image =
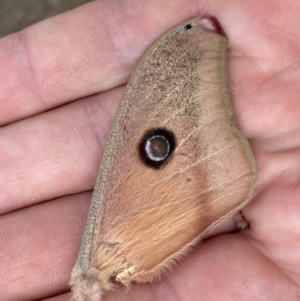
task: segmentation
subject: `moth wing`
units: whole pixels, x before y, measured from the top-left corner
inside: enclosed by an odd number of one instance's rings
[[[241,208],[250,197],[256,177],[256,167],[248,142],[236,125],[230,104],[226,76],[226,63],[227,41],[225,36],[204,27],[202,19],[196,19],[185,23],[167,33],[152,46],[139,64],[128,85],[117,111],[106,147],[94,192],[89,218],[85,230],[85,235],[78,261],[73,273],[88,274],[99,282],[103,290],[110,290],[116,281],[127,285],[132,281],[151,281],[194,245],[208,229],[213,227],[226,217]],[[157,129],[164,130],[174,136],[174,151],[161,166],[152,166],[146,163],[140,151],[146,134]]]

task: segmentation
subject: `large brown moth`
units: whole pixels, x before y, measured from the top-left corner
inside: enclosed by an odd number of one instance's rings
[[[227,40],[216,23],[212,18],[198,18],[185,23],[168,32],[149,49],[132,76],[119,105],[106,146],[95,187],[89,214],[78,259],[72,273],[71,283],[74,299],[80,301],[100,300],[103,292],[114,289],[119,283],[128,286],[132,282],[149,282],[160,277],[163,271],[173,265],[175,261],[181,258],[210,230],[226,218],[235,213],[249,200],[256,178],[256,166],[249,144],[237,126],[231,108],[227,86],[226,69]]]

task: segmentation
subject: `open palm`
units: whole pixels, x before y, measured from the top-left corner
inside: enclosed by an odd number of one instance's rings
[[[218,19],[229,39],[228,70],[232,104],[239,124],[249,140],[258,165],[259,175],[252,202],[242,210],[251,227],[238,233],[225,235],[231,227],[221,229],[222,233],[204,242],[183,260],[174,271],[166,274],[161,281],[152,284],[134,285],[127,294],[125,289],[109,293],[104,297],[104,301],[177,300],[185,301],[208,300],[300,300],[300,270],[300,127],[300,33],[298,24],[300,17],[300,4],[298,0],[280,1],[239,0],[215,1],[194,0],[138,1],[105,0],[93,2],[68,13],[45,21],[23,31],[0,40],[0,189],[0,282],[1,300],[66,300],[70,298],[68,283],[78,250],[91,195],[106,138],[125,84],[141,56],[152,43],[170,28],[193,17],[211,15]]]

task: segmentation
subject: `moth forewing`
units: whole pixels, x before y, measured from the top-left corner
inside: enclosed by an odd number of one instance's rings
[[[256,178],[255,162],[249,144],[236,124],[230,103],[226,77],[226,63],[227,41],[214,20],[210,18],[198,18],[180,25],[163,36],[149,49],[139,64],[127,86],[117,111],[105,149],[93,196],[90,210],[78,259],[72,274],[71,286],[76,300],[99,300],[103,292],[113,289],[121,283],[128,287],[132,281],[141,282],[148,282],[158,278],[197,243],[206,232],[237,211],[249,200]]]

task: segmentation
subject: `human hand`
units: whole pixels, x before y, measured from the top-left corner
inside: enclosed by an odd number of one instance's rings
[[[242,210],[251,227],[238,233],[218,235],[201,244],[171,272],[154,284],[134,285],[128,293],[123,289],[106,295],[103,301],[149,300],[297,300],[299,295],[300,261],[299,176],[300,107],[298,103],[300,35],[298,28],[300,5],[297,1],[273,1],[267,5],[257,0],[229,1],[155,1],[103,1],[93,2],[78,9],[40,23],[19,33],[0,40],[1,91],[0,96],[1,147],[0,164],[0,213],[0,289],[3,300],[38,300],[49,297],[53,300],[69,300],[68,283],[77,254],[93,188],[107,134],[125,83],[144,52],[155,40],[172,27],[194,17],[212,15],[218,19],[229,39],[229,55],[228,62],[232,104],[240,127],[250,141],[259,169],[259,176],[252,202]]]

